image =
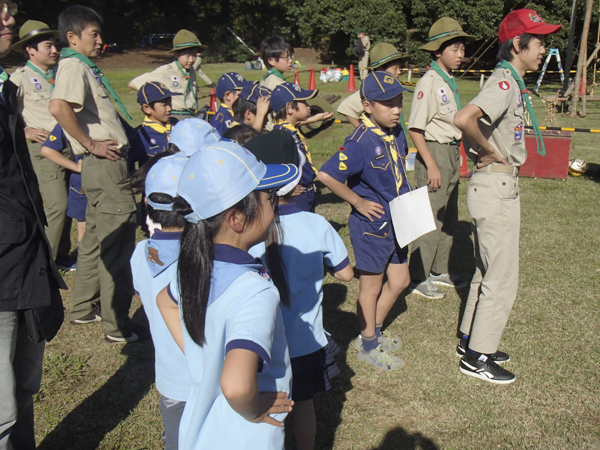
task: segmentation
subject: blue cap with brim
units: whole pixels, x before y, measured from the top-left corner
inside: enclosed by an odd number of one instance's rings
[[[191,118],[180,120],[172,129],[170,134],[169,143],[176,145],[185,156],[189,157],[203,147],[214,144],[220,141],[221,137],[217,130],[212,127],[208,122],[198,118]]]
[[[192,155],[184,167],[178,187],[178,195],[185,199],[194,211],[186,216],[186,220],[193,223],[212,217],[230,208],[243,199],[254,190],[267,190],[284,185],[297,176],[298,167],[291,165],[266,165],[256,159],[253,154],[233,141],[220,141],[219,143],[206,147]]]
[[[298,101],[305,101],[313,98],[318,94],[318,90],[305,90],[293,83],[286,82],[277,86],[273,91],[271,95],[270,104],[271,109],[276,112],[285,107],[287,103],[295,100]]]
[[[147,199],[147,204],[156,210],[168,211],[172,211],[173,203],[166,204],[153,202],[149,197],[152,193],[162,193],[170,195],[174,198],[177,194],[177,189],[183,169],[188,160],[188,158],[179,154],[175,154],[159,160],[152,166],[147,175],[145,183],[145,192]]]
[[[253,83],[243,87],[240,93],[240,98],[251,102],[256,104],[260,98],[270,98],[272,93],[269,89],[262,86],[258,83]]]
[[[408,91],[396,78],[389,73],[384,71],[373,71],[363,80],[360,90],[361,101],[384,101],[389,100],[401,94],[405,91]]]
[[[253,84],[253,82],[245,79],[242,75],[234,72],[230,72],[222,75],[217,82],[216,87],[216,95],[218,99],[222,99],[227,92],[241,89],[247,85]]]
[[[137,101],[140,105],[149,105],[154,102],[166,99],[175,95],[181,95],[183,94],[171,92],[163,83],[157,82],[147,82],[138,90]]]

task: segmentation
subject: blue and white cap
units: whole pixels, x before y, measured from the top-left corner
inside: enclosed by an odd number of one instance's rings
[[[173,203],[166,204],[153,202],[149,197],[152,193],[162,193],[167,194],[175,198],[182,171],[189,158],[179,154],[175,154],[170,156],[162,158],[155,163],[148,172],[145,183],[145,192],[148,205],[157,210],[168,211],[172,211]]]
[[[240,97],[246,100],[256,104],[260,98],[270,98],[272,93],[269,89],[262,86],[258,83],[249,84],[243,87],[240,93]]]
[[[217,130],[212,127],[208,122],[198,118],[189,118],[180,121],[173,127],[170,134],[169,143],[176,145],[185,156],[189,157],[203,147],[214,144],[220,141],[221,137]]]
[[[295,100],[298,101],[305,101],[313,98],[318,94],[318,90],[306,90],[293,83],[287,82],[279,85],[272,91],[270,102],[271,109],[276,112],[285,107],[287,103]]]
[[[208,146],[197,152],[190,157],[182,172],[177,193],[188,202],[193,211],[185,217],[187,221],[194,223],[215,216],[233,206],[243,199],[254,190],[269,190],[287,184],[297,176],[298,168],[291,164],[284,164],[266,165],[261,162],[249,151],[233,141],[221,141],[216,144]]]

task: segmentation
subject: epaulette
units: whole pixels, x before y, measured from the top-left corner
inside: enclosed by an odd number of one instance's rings
[[[350,134],[346,140],[347,141],[352,141],[359,142],[362,137],[368,130],[368,128],[363,124],[362,124],[358,127],[357,127],[351,135]]]

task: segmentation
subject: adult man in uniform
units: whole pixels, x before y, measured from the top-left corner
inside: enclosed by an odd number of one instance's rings
[[[369,73],[368,69],[369,61],[369,52],[371,44],[370,39],[362,30],[358,30],[357,36],[361,41],[364,50],[364,54],[360,58],[358,62],[359,71],[361,80],[364,80]]]

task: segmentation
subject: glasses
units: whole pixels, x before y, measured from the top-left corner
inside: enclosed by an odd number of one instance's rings
[[[0,19],[2,20],[6,20],[13,16],[15,16],[18,11],[18,7],[17,3],[8,3],[4,2],[2,8],[0,12]]]
[[[294,55],[288,55],[286,56],[282,56],[278,58],[283,59],[289,61],[293,61],[293,59]]]

